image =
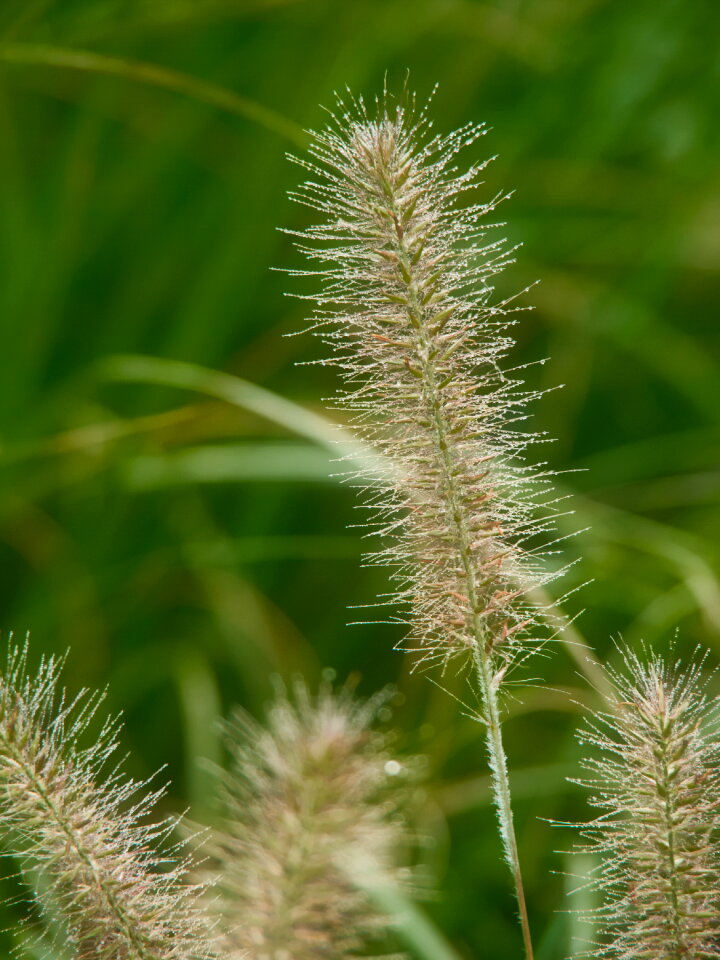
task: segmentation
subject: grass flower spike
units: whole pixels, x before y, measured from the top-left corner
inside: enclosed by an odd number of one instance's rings
[[[352,698],[347,690],[335,695],[325,687],[315,700],[298,684],[293,703],[283,695],[270,709],[266,728],[260,726],[243,714],[238,714],[227,730],[232,763],[224,782],[225,833],[216,840],[218,880],[214,909],[220,913],[221,955],[229,960],[251,957],[255,960],[350,960],[380,946],[391,922],[370,903],[355,872],[366,865],[398,883],[402,878],[393,864],[407,837],[401,810],[408,789],[403,767],[389,754],[385,736],[369,729],[380,700],[363,703]]]
[[[157,796],[141,799],[138,794],[142,786],[113,772],[103,785],[98,779],[116,744],[117,725],[109,722],[90,748],[78,744],[103,697],[82,695],[68,703],[58,686],[59,663],[52,659],[43,661],[34,679],[26,671],[26,652],[12,648],[0,680],[0,828],[12,852],[25,864],[39,870],[43,879],[38,896],[48,915],[60,914],[70,955],[78,960],[202,960],[212,957],[205,925],[198,910],[199,889],[186,882],[184,863],[172,865],[172,849],[153,853],[158,841],[163,842],[174,823],[142,825]]]
[[[519,464],[518,458],[537,437],[514,429],[534,395],[498,366],[512,345],[505,306],[491,304],[490,280],[510,259],[503,240],[485,244],[485,219],[499,201],[461,208],[458,198],[478,185],[484,162],[461,174],[453,165],[455,154],[484,134],[484,126],[469,125],[445,137],[429,138],[426,119],[400,107],[371,120],[360,102],[328,129],[315,135],[311,150],[316,162],[300,162],[318,179],[306,183],[296,197],[324,215],[327,221],[303,232],[306,256],[323,264],[313,273],[323,279],[318,325],[338,352],[338,361],[350,389],[340,395],[340,405],[355,412],[355,428],[394,465],[395,485],[376,502],[380,530],[392,542],[376,559],[394,566],[409,610],[410,639],[424,659],[444,659],[478,649],[492,660],[493,676],[503,675],[533,623],[535,610],[522,601],[529,590],[552,578],[529,546],[548,523],[538,512],[537,501],[548,487],[543,477]]]
[[[530,592],[553,578],[540,557],[542,536],[551,524],[547,476],[523,464],[522,455],[537,436],[517,430],[535,393],[499,367],[512,345],[507,304],[492,304],[491,279],[508,263],[510,254],[503,241],[488,241],[486,219],[499,200],[463,207],[461,198],[478,185],[484,162],[461,173],[454,165],[456,154],[483,134],[484,127],[471,124],[447,136],[432,136],[424,113],[411,107],[381,105],[372,117],[361,102],[354,102],[323,131],[314,135],[311,161],[300,161],[312,176],[296,197],[325,217],[303,233],[302,249],[319,267],[310,273],[323,279],[316,325],[334,347],[347,387],[339,403],[354,412],[354,423],[363,438],[389,458],[393,479],[389,489],[371,485],[369,498],[387,546],[374,559],[393,565],[398,598],[408,608],[409,644],[425,662],[464,654],[474,661],[486,726],[501,831],[516,886],[528,957],[531,948],[511,812],[507,770],[500,729],[499,687],[513,665],[525,656],[538,627],[538,609],[527,599]]]
[[[690,960],[720,956],[720,832],[717,827],[720,804],[720,730],[718,708],[703,695],[697,665],[683,671],[654,656],[645,664],[628,652],[628,675],[613,674],[616,689],[612,712],[584,731],[581,740],[600,755],[585,762],[590,775],[583,784],[592,791],[591,803],[603,813],[583,830],[601,863],[595,881],[605,899],[597,918],[606,941],[591,953],[623,960]]]

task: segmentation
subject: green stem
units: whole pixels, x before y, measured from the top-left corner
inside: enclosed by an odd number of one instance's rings
[[[432,363],[428,361],[426,365],[427,382],[432,399],[429,405],[431,420],[437,433],[443,479],[449,507],[450,523],[456,534],[458,548],[466,578],[468,597],[473,614],[472,621],[473,656],[475,663],[486,725],[488,751],[493,780],[493,788],[501,835],[514,882],[525,951],[527,960],[533,960],[533,950],[513,816],[507,761],[502,736],[497,684],[495,679],[491,654],[488,649],[486,630],[479,612],[482,606],[469,536],[462,507],[460,492],[452,461],[451,446],[447,441],[449,430],[437,387]],[[428,355],[430,351],[420,350],[419,355]]]
[[[393,197],[390,202],[393,211],[396,236],[392,237],[408,293],[408,310],[411,329],[415,330],[416,340],[415,362],[421,374],[427,416],[434,437],[444,496],[446,501],[448,521],[465,575],[471,619],[472,644],[486,726],[488,751],[501,836],[513,878],[525,951],[526,960],[533,960],[533,950],[513,818],[507,762],[502,737],[497,685],[485,624],[480,612],[483,608],[481,587],[478,581],[469,529],[454,457],[451,426],[433,360],[432,336],[428,329],[428,309],[424,307],[415,276],[415,270],[402,227],[398,210]]]
[[[502,736],[496,685],[493,678],[489,658],[481,655],[476,644],[475,651],[475,661],[484,709],[487,734],[487,743],[493,779],[493,784],[500,828],[513,878],[517,900],[526,958],[532,960],[533,950],[523,882],[514,824],[507,761]]]
[[[480,613],[481,600],[467,527],[463,513],[456,475],[453,469],[449,443],[445,443],[449,430],[436,389],[434,371],[428,369],[428,381],[434,391],[436,402],[429,404],[439,440],[440,458],[452,525],[455,529],[458,547],[466,577],[468,597],[472,611],[473,652],[486,726],[486,739],[493,778],[493,788],[501,835],[512,874],[518,906],[526,958],[533,960],[533,950],[519,856],[515,832],[507,761],[502,736],[497,684],[493,668],[492,655],[488,649],[486,630]]]

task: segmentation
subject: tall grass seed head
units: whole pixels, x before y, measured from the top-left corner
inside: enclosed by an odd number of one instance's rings
[[[508,303],[493,303],[492,278],[510,262],[512,252],[502,240],[487,238],[494,225],[487,220],[501,198],[467,205],[463,198],[477,189],[485,162],[473,164],[462,173],[455,165],[456,156],[486,133],[483,125],[469,124],[446,136],[433,136],[425,110],[417,110],[412,100],[392,107],[387,97],[372,114],[360,99],[343,104],[326,129],[312,135],[311,158],[297,161],[311,176],[294,198],[322,215],[323,221],[301,232],[299,247],[316,268],[293,273],[321,278],[314,329],[330,344],[346,385],[336,402],[351,413],[355,431],[390,462],[391,483],[379,484],[368,475],[367,500],[376,518],[372,526],[388,545],[369,559],[393,566],[398,598],[408,610],[409,644],[424,660],[445,660],[481,645],[501,676],[524,649],[538,626],[539,610],[528,594],[556,576],[543,560],[555,502],[544,466],[529,467],[522,458],[539,436],[518,429],[537,394],[505,367],[512,316]]]
[[[385,697],[359,702],[347,688],[335,693],[325,685],[315,697],[299,682],[291,698],[282,692],[271,707],[264,727],[239,711],[226,730],[232,765],[224,779],[224,830],[214,842],[218,881],[214,910],[220,914],[221,955],[228,958],[252,957],[256,960],[317,960],[365,956],[368,949],[380,951],[392,923],[371,903],[356,872],[360,864],[369,865],[392,882],[406,886],[410,877],[401,862],[411,838],[404,812],[414,774],[412,761],[400,762],[392,755],[387,736],[371,726]]]
[[[43,660],[34,675],[27,671],[27,648],[10,647],[0,678],[0,834],[7,851],[43,877],[37,891],[38,903],[48,919],[60,915],[64,948],[77,960],[208,960],[213,956],[209,931],[200,908],[201,889],[188,881],[188,864],[182,851],[168,839],[177,821],[147,822],[161,791],[148,794],[147,785],[130,780],[110,760],[118,745],[118,723],[108,721],[88,746],[83,745],[94,728],[94,717],[104,697],[85,693],[69,701],[59,685],[61,663],[52,658]]]
[[[615,691],[610,711],[586,726],[579,739],[594,754],[584,762],[589,775],[579,782],[590,791],[590,804],[601,811],[596,820],[580,827],[600,865],[590,882],[600,891],[603,903],[594,918],[604,939],[590,954],[626,960],[696,960],[720,956],[720,719],[717,701],[706,696],[698,662],[685,669],[653,654],[643,659],[625,650],[626,670],[610,672]]]

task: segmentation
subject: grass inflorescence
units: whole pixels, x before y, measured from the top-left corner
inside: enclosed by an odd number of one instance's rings
[[[265,727],[239,711],[225,729],[231,762],[222,787],[224,829],[216,834],[213,845],[217,877],[212,908],[221,918],[220,952],[223,957],[262,960],[309,960],[359,957],[386,944],[393,920],[379,912],[368,895],[367,886],[378,882],[408,886],[409,876],[393,864],[408,849],[409,835],[403,809],[408,801],[413,765],[394,759],[386,736],[371,726],[386,697],[360,702],[347,688],[335,693],[326,685],[313,697],[305,686],[297,683],[292,698],[281,694],[270,708]]]
[[[493,303],[492,278],[509,262],[512,252],[502,240],[488,239],[489,217],[501,198],[468,205],[461,200],[478,186],[485,161],[458,171],[455,156],[486,132],[482,125],[470,124],[445,136],[433,136],[424,110],[417,111],[411,98],[392,107],[387,97],[371,115],[362,101],[351,101],[311,143],[312,161],[300,161],[312,177],[295,196],[325,218],[301,234],[301,250],[320,266],[309,273],[321,278],[316,327],[332,346],[346,385],[338,403],[352,412],[355,429],[391,463],[389,485],[371,484],[369,498],[384,545],[373,559],[392,566],[398,587],[393,601],[405,604],[409,633],[406,643],[425,663],[463,655],[475,665],[501,834],[517,893],[527,957],[532,953],[501,730],[500,687],[510,670],[537,645],[542,614],[529,595],[558,575],[543,559],[556,502],[546,469],[527,465],[523,454],[539,437],[517,428],[537,394],[502,366],[511,347],[509,303]]]
[[[720,808],[720,718],[717,701],[707,698],[697,664],[686,668],[667,663],[655,654],[642,661],[630,651],[625,653],[627,670],[610,674],[616,689],[608,712],[587,723],[580,740],[594,754],[584,761],[589,776],[581,783],[591,791],[590,803],[602,812],[594,821],[581,827],[600,863],[591,882],[602,892],[602,904],[595,918],[605,940],[593,947],[592,954],[627,960],[693,960],[720,956],[720,832],[717,813]]]
[[[464,206],[461,198],[478,187],[486,162],[475,163],[462,173],[454,166],[456,155],[486,133],[484,125],[470,124],[446,136],[433,136],[425,113],[409,105],[382,105],[372,116],[360,100],[335,117],[329,127],[312,135],[311,161],[299,160],[312,176],[295,198],[321,213],[325,221],[302,232],[301,249],[320,266],[310,273],[322,279],[316,328],[331,344],[348,388],[337,397],[340,406],[352,412],[355,430],[390,460],[393,482],[389,488],[371,484],[369,496],[385,546],[374,559],[393,566],[399,586],[396,597],[408,608],[409,642],[425,662],[479,651],[492,660],[494,681],[502,677],[538,624],[535,607],[526,600],[529,591],[552,580],[556,574],[542,563],[539,536],[552,524],[538,502],[553,497],[545,471],[522,463],[522,455],[539,436],[516,429],[537,393],[500,367],[513,343],[507,332],[513,318],[507,303],[494,303],[491,280],[510,260],[512,252],[502,239],[487,239],[495,225],[487,219],[502,198]]]
[[[0,831],[8,849],[27,867],[39,871],[44,881],[36,885],[41,906],[49,916],[60,915],[65,936],[77,960],[206,960],[215,955],[200,903],[201,888],[188,880],[188,861],[168,839],[176,824],[172,819],[148,824],[147,817],[162,792],[148,792],[147,784],[136,783],[108,764],[117,747],[117,724],[109,720],[87,746],[82,746],[103,696],[83,693],[68,701],[59,685],[60,662],[52,658],[42,661],[34,676],[27,670],[27,649],[11,646],[0,680]]]

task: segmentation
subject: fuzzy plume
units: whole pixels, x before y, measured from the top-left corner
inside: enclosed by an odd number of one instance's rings
[[[312,175],[295,198],[322,214],[325,221],[300,233],[302,251],[320,266],[308,273],[322,279],[316,328],[336,350],[336,359],[347,384],[338,404],[354,413],[354,426],[365,441],[388,457],[393,475],[389,488],[369,485],[369,499],[388,547],[372,558],[394,566],[399,598],[409,608],[409,644],[427,661],[480,651],[493,660],[493,674],[502,676],[536,626],[537,610],[527,599],[529,592],[552,579],[538,557],[538,537],[550,524],[548,511],[538,507],[549,491],[545,475],[522,464],[522,454],[538,436],[516,430],[535,394],[499,367],[512,345],[507,304],[492,304],[491,278],[509,262],[510,252],[502,241],[486,242],[487,218],[501,198],[465,207],[459,201],[478,185],[484,162],[460,173],[454,165],[456,154],[486,132],[482,125],[470,124],[446,136],[432,136],[425,113],[409,106],[381,104],[373,116],[356,100],[335,117],[327,129],[313,135],[310,161],[298,160]]]
[[[652,655],[646,663],[627,652],[627,673],[611,673],[615,689],[610,712],[582,732],[580,741],[598,754],[584,763],[590,774],[581,784],[592,791],[590,802],[603,813],[581,829],[601,862],[592,881],[602,892],[603,902],[595,918],[605,939],[590,954],[626,960],[694,960],[720,956],[720,831],[717,824],[720,805],[720,719],[717,703],[707,701],[696,665],[684,670]]]
[[[417,111],[412,100],[391,108],[387,96],[371,116],[361,100],[343,105],[327,129],[313,135],[310,161],[298,160],[312,176],[295,198],[324,216],[324,222],[300,233],[302,250],[319,267],[305,272],[322,280],[315,327],[333,348],[347,387],[339,396],[340,407],[350,410],[361,438],[384,455],[390,465],[388,483],[370,482],[368,500],[376,515],[375,527],[387,545],[372,559],[393,566],[397,589],[392,601],[404,601],[409,629],[406,645],[418,652],[420,662],[446,661],[458,654],[472,658],[480,697],[500,833],[516,891],[527,960],[533,953],[513,820],[507,762],[502,739],[499,689],[509,670],[534,648],[541,614],[530,596],[556,575],[542,563],[543,540],[553,525],[553,496],[546,472],[523,464],[525,449],[539,437],[516,429],[535,393],[501,367],[511,346],[508,303],[493,303],[492,279],[509,261],[511,253],[502,240],[487,242],[487,218],[502,197],[481,204],[463,205],[462,197],[478,186],[485,163],[474,164],[463,174],[454,166],[457,153],[484,134],[484,126],[470,124],[446,136],[433,136],[424,110]]]
[[[219,914],[220,954],[229,960],[319,960],[365,956],[368,948],[378,949],[385,938],[391,922],[373,907],[356,872],[371,870],[396,883],[403,882],[404,872],[393,865],[401,848],[407,844],[407,829],[401,810],[407,794],[407,769],[390,756],[386,736],[369,728],[382,700],[356,701],[346,689],[335,695],[325,686],[315,699],[298,683],[293,703],[283,694],[271,707],[265,728],[240,712],[227,728],[227,740],[233,762],[223,781],[225,832],[214,841],[218,878],[213,909]]]
[[[79,744],[103,697],[82,694],[69,703],[59,687],[59,662],[45,659],[34,677],[27,674],[27,649],[11,648],[0,678],[0,831],[9,851],[29,867],[39,870],[43,880],[36,897],[49,916],[61,915],[65,944],[74,960],[206,960],[214,955],[208,947],[208,930],[199,909],[200,889],[186,882],[186,865],[166,841],[174,822],[140,826],[159,796],[139,797],[143,785],[124,778],[115,767],[101,783],[102,770],[117,746],[117,723],[108,722],[89,748]],[[163,853],[154,852],[158,842],[165,848]]]

